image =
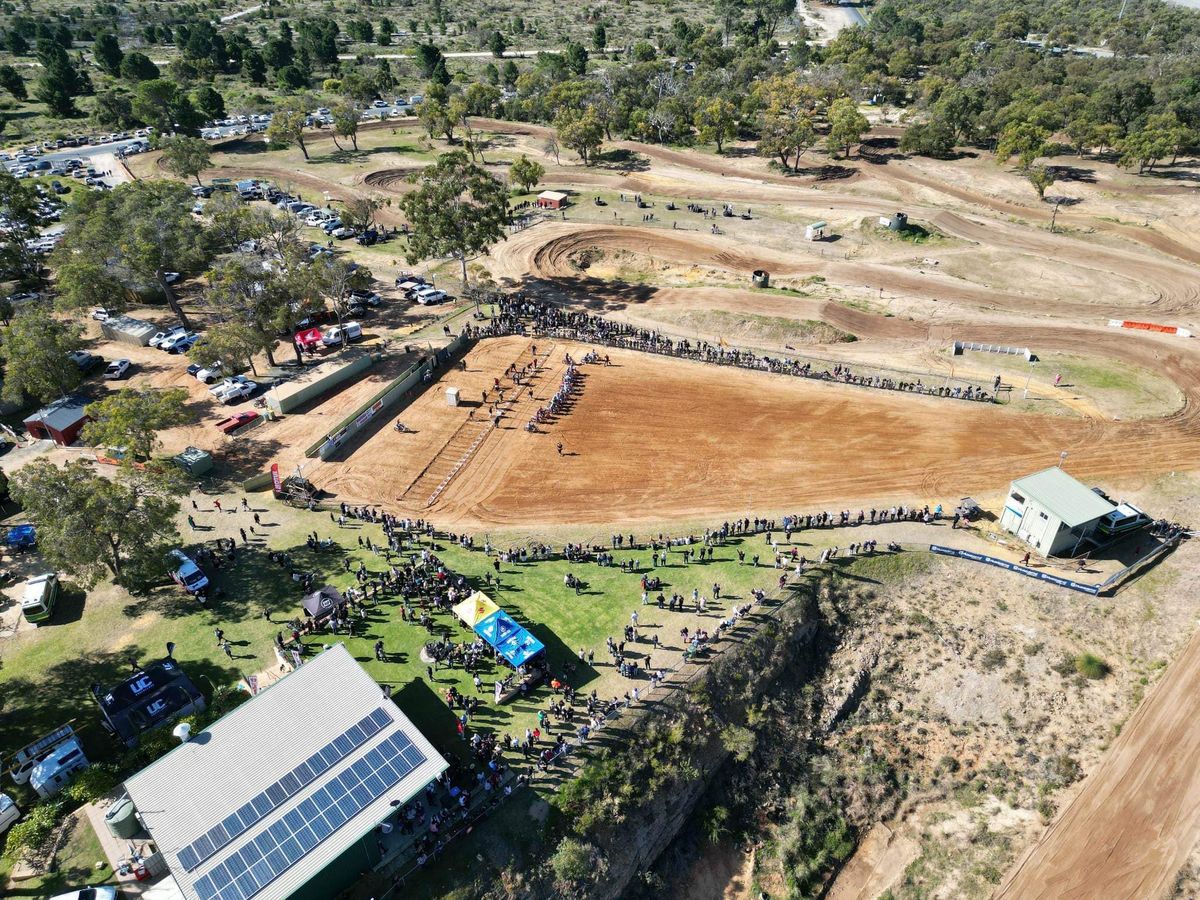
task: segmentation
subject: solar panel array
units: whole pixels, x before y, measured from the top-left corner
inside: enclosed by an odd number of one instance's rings
[[[275,809],[356,750],[393,721],[386,709],[380,707],[351,727],[230,815],[179,851],[178,859],[187,871],[192,871],[267,816]]]
[[[423,763],[426,757],[403,732],[397,732],[314,792],[257,837],[217,865],[193,885],[200,900],[249,900],[341,827]]]

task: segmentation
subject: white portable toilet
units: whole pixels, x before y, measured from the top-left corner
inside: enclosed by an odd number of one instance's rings
[[[446,391],[446,396],[447,406],[456,407],[460,405],[460,390],[456,387],[449,387]]]

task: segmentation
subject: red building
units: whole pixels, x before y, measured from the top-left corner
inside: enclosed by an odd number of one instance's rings
[[[540,193],[536,199],[536,203],[540,208],[557,210],[565,207],[568,203],[568,195],[562,192],[547,190]]]
[[[75,442],[88,418],[85,411],[90,400],[77,396],[67,396],[44,407],[23,420],[27,431],[34,439],[49,439],[61,446],[67,446]]]

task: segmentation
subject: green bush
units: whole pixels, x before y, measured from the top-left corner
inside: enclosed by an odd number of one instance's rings
[[[1084,653],[1075,657],[1073,661],[1075,670],[1079,674],[1089,679],[1098,680],[1105,678],[1111,672],[1108,664],[1098,657],[1090,653]]]
[[[549,863],[559,886],[567,889],[588,882],[600,874],[606,867],[601,856],[594,845],[566,836],[559,844]]]
[[[62,811],[62,804],[58,802],[48,802],[36,806],[27,812],[23,820],[13,825],[7,832],[5,844],[5,856],[30,863],[42,852],[58,824]]]
[[[95,801],[113,789],[120,779],[117,768],[111,764],[96,764],[79,773],[63,792],[64,796],[73,803],[84,804]]]

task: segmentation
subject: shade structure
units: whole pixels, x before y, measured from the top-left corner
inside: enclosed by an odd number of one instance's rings
[[[453,611],[467,626],[473,629],[480,623],[501,609],[483,592],[476,591],[469,597],[454,606]]]
[[[328,617],[339,607],[345,603],[343,595],[333,586],[327,585],[303,597],[303,606],[307,614],[319,620]]]
[[[497,611],[473,627],[474,631],[492,646],[506,660],[515,667],[522,666],[544,651],[544,644],[502,610]]]

